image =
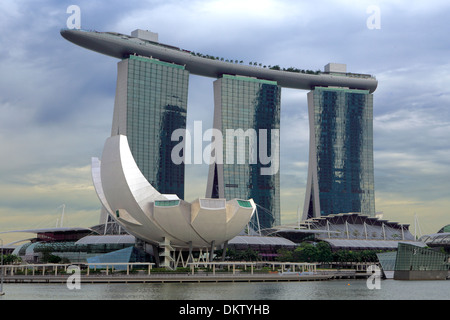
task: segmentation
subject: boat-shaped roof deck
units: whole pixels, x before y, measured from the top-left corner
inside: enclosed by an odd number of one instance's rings
[[[354,89],[369,90],[372,94],[376,89],[379,82],[371,75],[348,73],[325,73],[311,74],[291,71],[277,70],[233,62],[222,61],[213,57],[193,54],[191,51],[156,42],[113,32],[102,32],[71,29],[61,29],[61,35],[67,40],[87,49],[120,59],[126,58],[130,55],[137,55],[154,58],[159,60],[184,66],[186,70],[193,74],[207,77],[218,78],[225,74],[244,76],[275,81],[282,87],[300,89],[311,90],[317,87],[343,87]]]

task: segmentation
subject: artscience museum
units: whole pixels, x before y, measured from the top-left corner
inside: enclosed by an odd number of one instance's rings
[[[148,182],[139,169],[131,153],[126,135],[115,135],[106,141],[101,161],[96,158],[92,158],[92,171],[94,186],[103,206],[111,216],[115,216],[115,220],[126,230],[137,238],[155,246],[166,249],[170,257],[171,247],[180,248],[189,248],[191,255],[193,248],[211,247],[212,252],[215,246],[222,245],[239,234],[249,222],[255,210],[255,205],[252,199],[248,200],[235,199],[228,201],[224,199],[198,199],[190,204],[173,194],[161,194]],[[170,266],[170,260],[160,262],[162,266]]]

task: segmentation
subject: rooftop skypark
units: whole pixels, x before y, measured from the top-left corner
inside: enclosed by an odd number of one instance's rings
[[[121,59],[126,58],[131,55],[139,55],[185,66],[186,70],[193,74],[215,78],[219,78],[224,74],[239,75],[275,81],[282,87],[310,90],[318,86],[329,86],[368,90],[372,93],[377,89],[377,81],[372,75],[354,73],[305,70],[292,67],[283,68],[278,65],[269,66],[256,62],[250,62],[247,66],[243,60],[223,58],[213,55],[198,53],[158,42],[156,33],[147,32],[151,37],[141,30],[137,33],[133,32],[132,36],[113,32],[105,32],[63,29],[60,34],[68,40],[78,45],[94,51]]]
[[[226,62],[238,64],[245,64],[244,60],[232,59],[227,59],[223,57],[216,56],[192,51],[161,43],[154,41],[146,39],[138,38],[118,33],[112,32],[105,32],[105,34],[110,34],[114,36],[119,36],[125,39],[132,40],[137,39],[143,41],[166,48],[180,51],[192,54],[191,55],[203,58],[208,59]],[[319,70],[299,69],[295,67],[282,68],[278,65],[273,66],[251,61],[247,65],[258,67],[267,68],[273,70],[292,72],[307,74],[317,75],[322,74],[328,74],[328,72],[323,72]],[[374,78],[373,76],[368,74],[350,73],[335,73],[335,75],[348,76],[355,76],[363,78]]]

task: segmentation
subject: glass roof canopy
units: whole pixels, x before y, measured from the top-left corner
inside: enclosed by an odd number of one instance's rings
[[[446,246],[450,246],[450,232],[446,232],[448,233],[439,233],[426,235],[422,236],[419,240],[428,245],[431,246],[441,245]]]

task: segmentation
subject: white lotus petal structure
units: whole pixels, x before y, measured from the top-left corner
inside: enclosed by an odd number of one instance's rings
[[[127,137],[123,135],[116,135],[107,139],[104,148],[101,161],[97,158],[92,158],[92,176],[95,189],[103,206],[114,219],[131,234],[144,241],[157,245],[168,240],[173,247],[195,247],[199,248],[209,246],[213,243],[219,245],[231,239],[240,233],[250,221],[256,209],[254,201],[235,199],[228,201],[224,199],[198,199],[190,203],[180,199],[175,195],[161,194],[148,182],[139,169],[130,150]]]

